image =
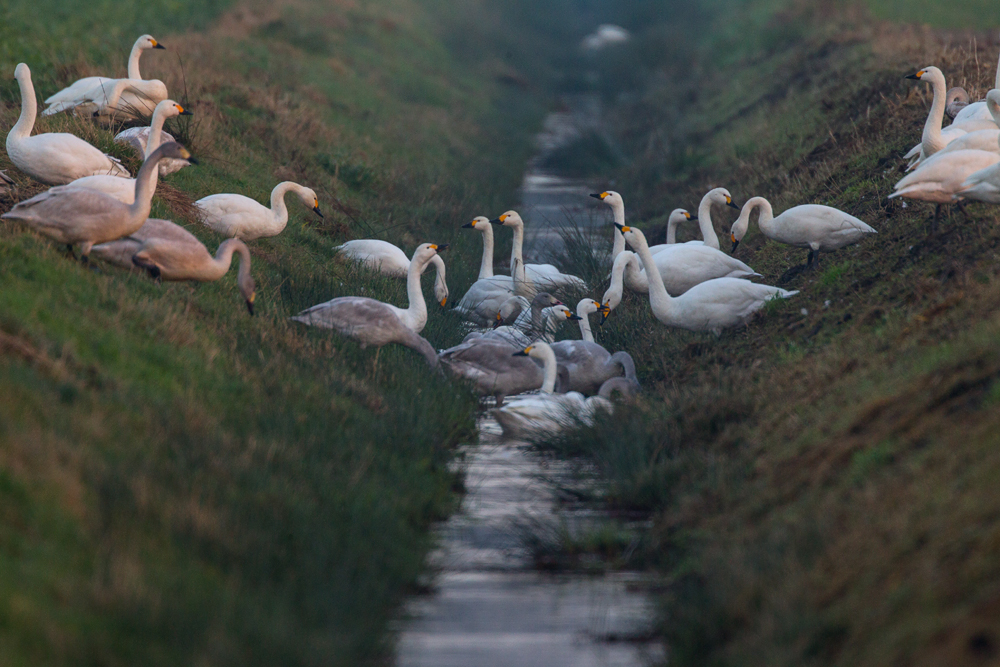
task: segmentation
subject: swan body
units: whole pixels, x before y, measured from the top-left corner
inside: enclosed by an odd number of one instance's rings
[[[591,314],[603,311],[603,307],[593,299],[586,298],[580,301],[577,307],[582,340],[564,340],[550,344],[560,368],[565,369],[566,375],[563,385],[564,391],[575,391],[587,395],[596,394],[607,380],[622,375],[634,381],[636,378],[634,362],[628,352],[618,352],[612,355],[602,346],[594,342],[589,320]]]
[[[285,228],[288,221],[288,210],[284,201],[285,194],[290,191],[296,194],[305,205],[322,218],[317,197],[313,190],[290,181],[286,181],[275,186],[271,193],[271,204],[269,208],[250,198],[239,194],[217,194],[208,196],[199,200],[195,203],[202,215],[204,224],[218,233],[246,241],[279,235]]]
[[[809,263],[818,262],[819,253],[833,251],[858,242],[868,235],[877,233],[875,229],[853,216],[837,209],[823,205],[811,204],[796,206],[787,210],[775,217],[770,203],[764,197],[753,197],[744,204],[740,216],[732,226],[731,235],[733,254],[748,230],[750,215],[755,208],[759,211],[758,224],[763,234],[771,240],[809,250]]]
[[[509,276],[495,276],[478,280],[472,284],[466,293],[454,308],[462,317],[481,327],[491,326],[502,306],[514,296],[513,284]]]
[[[410,267],[410,261],[402,250],[396,246],[384,240],[351,240],[333,249],[339,253],[352,260],[365,265],[377,272],[395,278],[406,278]],[[446,281],[446,268],[443,260],[440,256],[435,254],[426,266],[434,265],[436,272],[434,287],[436,299],[442,307],[446,305],[449,293]]]
[[[192,115],[191,112],[172,100],[167,99],[159,102],[153,112],[150,126],[127,128],[115,136],[114,140],[119,143],[130,145],[146,158],[164,142],[174,141],[173,136],[162,130],[165,120],[182,115]],[[188,164],[183,161],[162,160],[160,166],[160,176],[166,176],[178,171]]]
[[[131,175],[118,161],[76,136],[66,133],[45,133],[31,136],[37,114],[37,103],[31,78],[30,70],[26,64],[22,63],[15,68],[15,76],[20,88],[22,107],[19,119],[7,135],[6,148],[9,157],[16,167],[36,180],[49,185],[63,185],[82,177],[94,175],[109,175],[127,178]]]
[[[576,425],[592,425],[599,412],[614,409],[609,397],[614,389],[621,390],[629,394],[634,393],[635,388],[622,378],[615,378],[601,387],[601,396],[587,398],[575,391],[562,394],[553,393],[557,376],[557,362],[555,354],[550,346],[544,343],[536,343],[515,354],[541,360],[543,364],[543,378],[539,394],[517,399],[493,411],[493,415],[508,438],[528,438],[549,436]]]
[[[929,160],[897,183],[894,191],[888,198],[905,197],[940,204],[950,204],[963,195],[957,195],[963,188],[964,181],[975,173],[1000,162],[1000,154],[994,152],[975,150],[964,150],[944,154]]]
[[[104,193],[72,185],[55,187],[15,206],[12,210],[0,217],[17,221],[58,242],[69,245],[82,244],[82,255],[86,260],[93,245],[121,238],[138,230],[148,217],[156,184],[158,162],[164,158],[184,159],[195,162],[188,151],[174,142],[162,145],[143,165],[135,181],[134,203],[127,205]]]
[[[87,77],[78,80],[68,87],[56,93],[45,100],[45,104],[49,105],[41,114],[48,116],[87,103],[90,98],[91,91],[113,84],[116,80],[108,77]],[[149,49],[162,49],[166,48],[151,36],[147,34],[139,37],[133,45],[128,61],[127,68],[129,80],[142,81],[142,77],[139,69],[139,62],[142,52]]]
[[[196,237],[182,227],[168,220],[148,219],[140,228],[127,237],[94,246],[91,253],[94,257],[125,268],[136,266],[146,269],[157,280],[212,282],[221,278],[229,271],[234,253],[238,254],[241,260],[236,283],[252,316],[255,298],[255,285],[251,275],[251,260],[249,250],[243,242],[229,238],[220,245],[214,258]]]
[[[774,298],[787,298],[799,293],[735,278],[719,278],[700,283],[678,297],[672,297],[665,287],[642,232],[635,228],[623,227],[621,231],[644,265],[647,275],[651,276],[649,290],[651,307],[656,318],[665,325],[694,331],[709,331],[718,336],[723,329],[744,325],[756,311]]]
[[[506,342],[487,339],[474,339],[443,351],[439,355],[441,365],[452,375],[471,383],[475,392],[480,395],[494,396],[498,406],[503,405],[505,397],[537,389],[544,381],[543,369],[531,359],[523,356],[513,356],[516,349]]]
[[[410,303],[406,310],[370,298],[350,296],[336,298],[303,311],[290,319],[311,326],[333,329],[342,335],[355,339],[364,347],[371,346],[380,347],[392,343],[402,344],[423,354],[429,365],[436,368],[439,356],[428,341],[419,335],[427,321],[426,306],[421,289],[420,276],[425,266],[433,255],[446,249],[448,245],[441,245],[425,243],[418,246],[411,261],[407,279],[407,289]]]
[[[516,211],[511,210],[489,222],[493,224],[512,228],[514,234],[510,264],[515,294],[523,296],[532,296],[538,289],[556,289],[563,288],[586,289],[586,283],[578,277],[560,272],[553,264],[525,264],[523,260],[523,248],[524,226],[523,220]]]

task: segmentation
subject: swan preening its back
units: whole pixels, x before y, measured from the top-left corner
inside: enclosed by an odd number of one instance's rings
[[[334,248],[338,253],[375,271],[394,278],[407,278],[410,265],[410,261],[402,250],[393,244],[380,240],[366,239],[348,241]],[[435,298],[442,307],[446,305],[449,294],[446,279],[446,269],[443,259],[438,255],[434,255],[424,269],[434,264],[436,272],[434,286]]]

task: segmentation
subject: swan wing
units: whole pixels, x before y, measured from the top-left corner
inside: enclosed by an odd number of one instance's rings
[[[401,249],[394,245],[385,241],[370,239],[349,241],[335,248],[339,253],[352,260],[369,265],[376,271],[395,277],[406,277],[410,264],[409,260]]]

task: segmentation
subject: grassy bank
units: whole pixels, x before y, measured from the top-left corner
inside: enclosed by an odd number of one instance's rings
[[[1000,216],[992,206],[972,205],[968,221],[956,211],[936,237],[927,236],[931,207],[885,199],[900,176],[901,155],[919,139],[930,93],[902,76],[934,63],[979,100],[992,84],[999,45],[994,34],[937,30],[874,20],[868,6],[810,7],[756,4],[739,9],[703,36],[662,47],[662,34],[698,34],[681,24],[652,26],[628,49],[606,60],[606,78],[635,58],[651,73],[639,94],[621,95],[615,78],[603,84],[608,121],[630,162],[613,174],[614,188],[625,196],[628,220],[661,240],[667,212],[680,205],[693,211],[708,188],[725,185],[740,203],[755,195],[767,196],[778,212],[799,203],[823,203],[846,210],[876,227],[879,236],[825,257],[816,272],[787,272],[805,261],[805,253],[766,241],[754,225],[736,255],[764,275],[764,282],[802,291],[793,300],[768,307],[749,327],[714,338],[659,326],[641,297],[629,295],[596,337],[609,349],[626,349],[636,356],[646,395],[594,429],[548,445],[595,461],[607,480],[607,501],[620,508],[651,513],[655,522],[640,560],[666,577],[660,632],[670,646],[672,665],[991,665],[1000,653],[1000,513],[997,398],[1000,394],[1000,277],[997,272]],[[715,226],[725,247],[733,215],[720,214]],[[761,25],[744,39],[734,39],[734,26]],[[879,4],[874,14],[900,18],[894,6]]]
[[[65,2],[8,3],[0,33],[0,127],[10,128],[19,113],[19,96],[11,75],[17,61],[29,62],[41,99],[83,74],[122,73],[127,52],[138,33],[150,32],[169,48],[142,56],[144,76],[159,78],[195,116],[168,126],[203,162],[170,178],[154,203],[153,215],[184,222],[190,200],[218,192],[240,192],[265,202],[274,183],[293,179],[317,190],[324,220],[290,199],[291,223],[280,236],[251,243],[258,315],[248,318],[231,275],[209,285],[153,284],[144,276],[103,266],[98,273],[66,259],[50,242],[8,224],[0,226],[0,665],[237,664],[375,664],[391,653],[386,627],[423,565],[429,523],[456,507],[455,479],[447,469],[452,447],[473,435],[475,403],[468,391],[427,370],[423,360],[405,349],[363,350],[350,341],[286,321],[300,309],[339,295],[364,294],[403,304],[404,285],[334,261],[332,247],[348,237],[388,238],[409,252],[421,241],[453,242],[447,277],[455,300],[475,276],[478,239],[458,231],[475,214],[495,214],[509,207],[545,105],[544,86],[549,30],[517,2],[469,3],[458,13],[447,3],[400,0],[320,2],[125,3],[111,0],[82,7]],[[137,156],[111,142],[114,130],[61,116],[38,120],[37,131],[74,131],[137,168]],[[439,348],[459,340],[457,321],[431,300],[426,336]],[[0,165],[17,181],[19,200],[40,190],[0,155]],[[213,250],[221,239],[201,226],[190,227]]]

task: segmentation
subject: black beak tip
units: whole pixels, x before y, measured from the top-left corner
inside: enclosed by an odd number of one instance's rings
[[[616,228],[620,231],[623,231],[625,226],[618,223],[613,223]]]
[[[523,351],[519,351],[515,353],[511,356],[517,357],[522,356],[529,356]]]
[[[254,306],[252,302],[248,301],[246,303],[247,309],[250,315],[250,316],[254,316]]]
[[[450,244],[437,244],[437,246],[436,250],[438,253],[442,252],[446,250],[450,247]]]
[[[312,210],[321,218],[325,217],[318,206],[314,206]]]
[[[689,220],[693,221],[697,221],[698,219],[698,217],[696,216],[690,216]]]
[[[732,246],[731,253],[731,254],[735,254],[737,248],[740,242],[738,241],[734,241]]]
[[[200,164],[200,161],[196,158],[192,156],[186,159],[189,164],[196,165]]]
[[[905,77],[905,79],[915,80],[919,80],[919,77],[915,74],[910,74]]]
[[[155,49],[164,50],[167,48],[161,44],[158,43],[157,45],[153,47]]]
[[[503,225],[502,221],[497,218],[498,219],[493,219],[489,220],[490,224],[499,225]]]
[[[189,110],[185,109],[186,110],[181,111],[179,115],[184,116],[190,116],[194,114]]]
[[[731,201],[727,203],[727,206],[734,209],[739,210],[740,208],[735,202]]]
[[[601,200],[603,200],[601,194],[593,193],[592,192],[589,196],[596,199]]]
[[[575,314],[569,317],[570,320],[577,321],[582,320],[582,317],[578,315]]]
[[[473,228],[473,224],[471,223],[467,223],[460,226],[463,228]]]

